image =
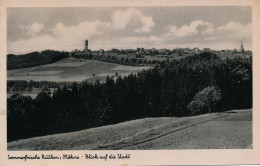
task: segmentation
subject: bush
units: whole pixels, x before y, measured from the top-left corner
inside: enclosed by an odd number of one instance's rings
[[[216,111],[216,107],[219,102],[221,99],[221,93],[219,88],[217,87],[207,87],[197,93],[193,99],[187,106],[188,110],[194,115],[199,114],[212,112]]]

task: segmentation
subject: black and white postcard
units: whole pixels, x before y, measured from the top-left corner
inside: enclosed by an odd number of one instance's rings
[[[259,27],[260,6],[259,1],[232,0],[228,2],[222,1],[122,1],[114,0],[109,2],[103,1],[25,1],[7,1],[0,1],[1,13],[1,40],[1,89],[1,150],[0,165],[170,165],[241,164],[260,164],[259,105],[259,44]]]

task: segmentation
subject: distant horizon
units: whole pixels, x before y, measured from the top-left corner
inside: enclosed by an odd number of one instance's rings
[[[179,49],[183,49],[187,48],[190,49],[199,48],[199,50],[204,50],[202,49],[209,48],[210,50],[217,51],[226,50],[230,50],[232,51],[236,49],[238,51],[240,51],[240,48],[226,49],[214,49],[207,47],[202,48],[196,47],[184,47],[168,48],[156,48],[155,47],[151,48],[138,47],[136,48],[119,48],[113,47],[115,48],[107,49],[103,49],[103,48],[97,49],[92,50],[91,48],[88,50],[95,51],[100,51],[98,50],[102,49],[105,51],[111,50],[112,49],[125,50],[129,49],[136,50],[137,48],[152,49],[155,48],[155,49],[158,50],[165,49],[170,50]],[[37,50],[29,52],[21,53],[17,53],[20,54],[26,54],[34,52],[40,52],[50,50],[54,51],[67,52],[72,52],[76,50],[78,51],[82,51],[85,49],[77,49],[76,47],[76,49],[68,51],[64,50],[51,49]],[[250,49],[245,49],[247,48],[243,49],[246,51],[253,51]],[[18,54],[8,53],[7,54],[7,55],[14,54],[12,55],[16,55]]]
[[[226,7],[210,6],[200,7],[195,7],[103,7],[97,8],[93,7],[79,8],[16,8],[12,7],[7,9],[7,54],[24,54],[35,51],[54,50],[61,51],[84,50],[84,41],[87,37],[89,41],[89,49],[94,50],[104,49],[109,50],[113,48],[122,49],[129,49],[144,48],[149,49],[153,48],[160,49],[164,48],[168,49],[179,48],[193,48],[198,47],[199,49],[210,48],[213,50],[223,50],[227,49],[231,50],[240,48],[240,43],[242,40],[245,50],[252,50],[252,8],[248,6],[230,6]]]

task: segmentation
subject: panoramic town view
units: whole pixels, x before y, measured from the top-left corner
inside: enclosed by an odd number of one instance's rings
[[[186,149],[243,149],[252,148],[252,38],[252,24],[251,7],[144,7],[74,8],[9,8],[7,12],[7,51],[7,132],[8,150],[114,150],[123,149],[127,150]]]

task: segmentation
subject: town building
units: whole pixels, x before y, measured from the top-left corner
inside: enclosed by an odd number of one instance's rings
[[[211,49],[209,48],[205,48],[204,47],[203,52],[211,52]]]

